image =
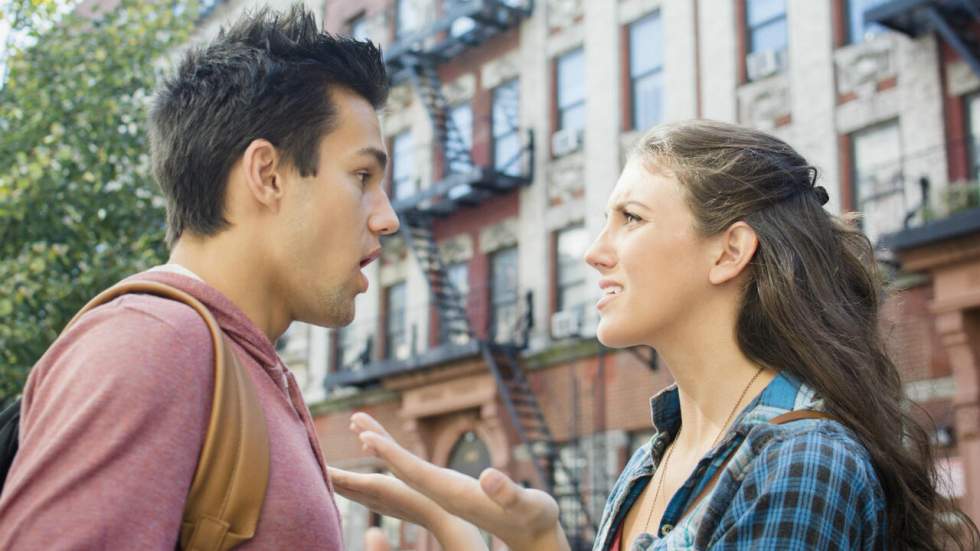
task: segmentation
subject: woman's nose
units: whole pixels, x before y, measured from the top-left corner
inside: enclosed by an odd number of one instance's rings
[[[605,231],[596,238],[596,239],[588,248],[584,256],[584,261],[600,272],[606,271],[615,265],[615,257],[605,238]]]

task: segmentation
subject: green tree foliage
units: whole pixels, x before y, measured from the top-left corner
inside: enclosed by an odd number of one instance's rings
[[[167,56],[188,39],[197,8],[163,0],[122,0],[118,6],[91,17],[70,13],[47,25],[26,25],[24,45],[15,48],[7,59],[8,73],[0,93],[0,398],[19,393],[27,374],[75,312],[93,295],[129,274],[146,268],[165,259],[163,201],[150,175],[145,120],[149,97]],[[21,0],[23,7],[45,9],[43,1]]]

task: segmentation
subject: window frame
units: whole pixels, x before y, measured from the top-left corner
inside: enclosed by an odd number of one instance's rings
[[[755,33],[760,29],[772,24],[780,20],[785,21],[785,44],[781,50],[786,50],[788,47],[788,35],[789,31],[788,22],[788,12],[786,0],[782,0],[782,9],[779,15],[774,16],[760,22],[753,24],[750,16],[751,10],[750,6],[754,0],[745,0],[744,22],[745,30],[745,52],[747,56],[760,51],[766,51],[756,49]]]
[[[865,41],[865,37],[868,33],[867,25],[864,21],[863,15],[869,8],[876,7],[877,3],[866,7],[862,5],[860,25],[855,20],[855,14],[854,7],[858,1],[864,4],[863,0],[842,0],[844,7],[845,33],[845,44],[849,45],[861,43]],[[879,29],[874,34],[884,32],[885,28],[878,25],[873,25]],[[856,28],[860,28],[862,32],[859,36],[855,36],[854,32]]]
[[[516,158],[519,158],[522,147],[520,140],[521,131],[520,124],[520,77],[514,77],[495,86],[491,91],[491,145],[492,167],[499,173],[514,176],[520,175],[521,169],[520,163],[516,162],[510,166],[501,166],[501,162],[513,162],[513,159],[499,159],[498,144],[505,139],[516,138],[518,145]],[[517,117],[516,124],[504,132],[500,132],[497,123],[497,107],[502,103],[498,95],[500,91],[512,86],[515,88],[513,96],[517,98],[516,113]]]
[[[632,21],[626,26],[627,45],[627,72],[629,83],[629,107],[630,111],[629,118],[630,130],[644,129],[662,121],[664,112],[663,107],[663,94],[666,89],[663,85],[663,77],[665,56],[661,54],[661,60],[660,64],[640,74],[636,74],[633,63],[634,39],[634,29],[638,26],[651,20],[656,19],[660,26],[661,32],[659,38],[662,48],[664,43],[663,28],[663,20],[661,11],[659,8]],[[638,82],[652,76],[660,76],[661,102],[659,110],[659,118],[649,124],[641,124],[638,119],[637,100],[638,96],[637,87]]]
[[[384,325],[385,342],[383,351],[384,359],[389,360],[403,359],[396,356],[397,350],[394,345],[397,337],[402,337],[398,342],[408,342],[407,297],[407,283],[403,280],[390,284],[384,288],[384,306],[385,310]],[[392,307],[392,295],[399,290],[402,294],[402,308],[396,312]],[[401,331],[393,331],[393,324],[400,319]]]
[[[519,250],[516,244],[498,249],[490,254],[488,265],[490,273],[488,289],[489,295],[489,312],[490,336],[492,340],[500,342],[497,330],[501,318],[498,311],[505,307],[512,306],[515,310],[514,321],[516,325],[518,315],[517,310],[520,306],[519,263]],[[500,268],[497,263],[501,257],[513,254],[514,283],[512,296],[512,300],[502,300],[498,298],[501,292],[497,284],[497,272]],[[514,335],[506,335],[510,337]]]
[[[859,170],[858,142],[864,136],[871,135],[886,128],[893,127],[898,143],[897,152],[892,162],[903,165],[903,147],[900,117],[895,117],[863,127],[848,134],[848,139],[850,147],[850,165],[851,197],[853,210],[861,213],[862,215],[858,222],[859,226],[874,243],[881,235],[876,235],[877,231],[876,224],[874,230],[867,225],[869,221],[877,222],[878,218],[873,212],[869,217],[864,200],[871,199],[873,204],[877,204],[884,197],[897,193],[905,194],[905,166],[899,166],[899,172],[902,183],[901,189],[897,191],[893,190],[885,194],[880,190],[866,198],[862,198],[863,188]],[[882,166],[886,163],[880,163],[872,166]],[[905,208],[900,213],[904,216]],[[882,212],[889,212],[886,208]]]
[[[586,227],[583,221],[566,226],[555,232],[555,253],[554,257],[555,265],[554,273],[555,299],[555,312],[563,311],[581,307],[583,315],[586,302],[573,305],[563,304],[563,292],[580,285],[584,288],[587,284],[588,275],[584,262],[579,262],[579,277],[563,283],[563,265],[566,269],[570,264],[563,264],[561,260],[561,251],[562,235],[568,236],[573,232],[580,232],[587,237]]]
[[[976,117],[976,122],[980,123],[980,91],[975,91],[964,96],[963,101],[967,146],[968,178],[973,181],[980,181],[980,124],[974,125],[974,117]]]
[[[419,26],[417,21],[413,21],[414,25],[413,27],[407,28],[403,26],[405,22],[403,17],[402,10],[403,7],[408,5],[409,0],[394,0],[395,7],[394,12],[394,41],[397,42],[403,39],[417,31]],[[409,9],[414,8],[414,6],[409,6]]]
[[[584,46],[578,46],[559,55],[554,58],[555,70],[555,91],[554,98],[556,109],[555,131],[563,130],[567,128],[563,123],[563,114],[575,109],[580,108],[584,109],[587,103],[587,93],[583,93],[581,99],[577,99],[571,103],[563,104],[562,80],[563,67],[567,67],[568,60],[577,57],[581,57],[583,80],[583,86],[586,86],[584,77],[586,72],[585,59],[585,50]],[[583,119],[582,125],[578,127],[578,131],[584,131],[586,121]]]
[[[446,111],[447,119],[451,121],[453,125],[459,133],[465,144],[470,158],[469,165],[465,167],[461,166],[454,166],[450,159],[445,158],[446,168],[446,173],[450,174],[467,172],[473,169],[475,165],[473,159],[474,135],[475,127],[474,129],[475,116],[472,101],[468,100],[449,105]],[[469,123],[468,132],[464,132],[459,126],[455,113],[459,110],[465,108],[467,109],[469,113]]]
[[[391,140],[391,184],[390,195],[393,200],[399,200],[411,197],[420,191],[416,172],[417,166],[415,154],[414,136],[411,129],[406,129],[395,134]],[[408,165],[410,169],[409,175],[399,178],[398,173],[406,163],[403,155],[408,152]],[[404,195],[400,193],[402,186],[411,185],[413,189],[412,193]],[[408,140],[408,146],[399,147],[399,141]]]

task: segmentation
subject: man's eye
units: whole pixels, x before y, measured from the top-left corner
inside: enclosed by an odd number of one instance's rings
[[[367,183],[370,178],[370,172],[363,171],[357,173],[357,177],[359,178],[361,184],[363,185]]]

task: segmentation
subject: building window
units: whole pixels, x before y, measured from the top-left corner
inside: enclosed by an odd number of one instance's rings
[[[584,310],[589,297],[586,288],[586,279],[587,271],[583,256],[589,242],[589,237],[584,225],[579,224],[557,232],[556,255],[556,269],[557,311],[576,311],[580,316],[584,314]]]
[[[968,120],[970,163],[970,177],[975,181],[980,180],[980,93],[976,93],[965,100]]]
[[[663,117],[663,37],[662,22],[659,11],[636,21],[629,26],[629,59],[632,123],[632,129],[646,129],[661,121]]]
[[[447,276],[449,281],[453,286],[455,290],[459,293],[463,305],[465,306],[468,300],[469,288],[469,264],[465,261],[450,264],[447,268]]]
[[[471,154],[473,130],[473,113],[470,103],[464,103],[449,108],[449,118],[456,130],[456,136],[450,139],[445,152],[448,170],[451,173],[466,173],[473,169]]]
[[[866,23],[864,19],[864,13],[869,10],[879,5],[884,3],[884,0],[845,0],[847,6],[848,28],[848,43],[857,43],[861,42],[867,38],[885,31],[885,28],[880,25],[871,23]]]
[[[558,125],[558,130],[569,129],[581,130],[585,124],[586,87],[585,80],[584,50],[580,48],[560,56],[556,62],[557,79]]]
[[[786,49],[788,40],[785,0],[747,0],[746,4],[747,12],[747,53],[752,53],[772,50],[781,51]]]
[[[491,306],[491,338],[498,342],[510,342],[515,340],[519,311],[519,299],[517,265],[518,256],[516,247],[511,247],[494,252],[490,259],[491,269],[491,286],[490,290]]]
[[[333,334],[336,343],[334,369],[338,371],[359,369],[371,361],[371,354],[372,340],[370,336],[365,339],[360,336],[355,324],[345,327],[336,329]]]
[[[449,264],[446,268],[446,277],[453,288],[459,295],[460,301],[460,305],[465,312],[467,308],[469,292],[469,263],[465,261]],[[455,334],[451,340],[456,344],[465,344],[470,338],[464,334]],[[447,342],[449,339],[449,334],[446,327],[442,327],[442,330],[439,336],[440,342]]]
[[[519,113],[520,107],[519,82],[516,78],[495,87],[492,92],[492,117],[491,121],[493,141],[493,167],[499,173],[518,177],[522,172],[523,167],[521,161],[522,146],[519,128]]]
[[[418,191],[418,184],[415,174],[414,143],[411,131],[404,131],[395,136],[392,143],[392,197],[396,200],[404,199],[415,195]]]
[[[385,351],[384,355],[386,359],[406,359],[409,355],[409,346],[406,328],[406,285],[403,281],[392,285],[385,289],[385,305],[386,309],[385,324]]]
[[[366,16],[362,13],[348,21],[349,36],[358,40],[364,40],[368,39],[367,33],[368,29]]]
[[[901,160],[901,142],[898,121],[889,121],[851,134],[853,166],[853,195],[855,208],[862,213],[862,228],[874,244],[884,234],[901,229],[907,209],[905,200],[904,179]]]
[[[420,25],[419,15],[421,12],[418,6],[416,6],[416,0],[395,0],[396,4],[395,21],[395,36],[396,40],[402,39],[416,31]]]

